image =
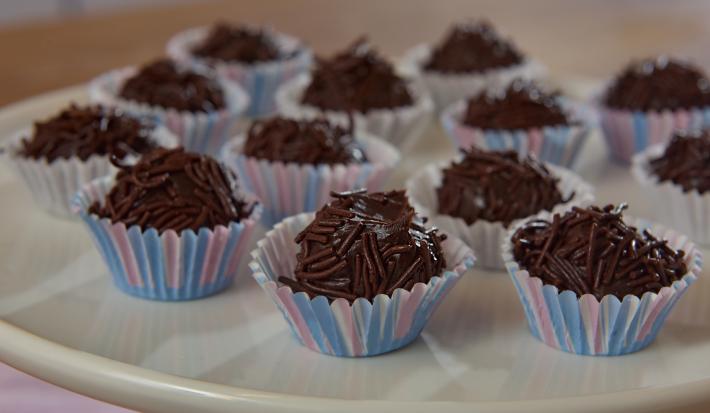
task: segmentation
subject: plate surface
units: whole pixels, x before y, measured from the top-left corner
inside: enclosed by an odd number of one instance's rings
[[[470,271],[444,301],[419,339],[403,350],[370,359],[343,359],[320,355],[307,350],[290,337],[285,321],[243,267],[236,284],[224,293],[205,300],[175,304],[146,301],[126,296],[114,288],[96,250],[79,222],[53,218],[36,207],[20,183],[4,165],[0,170],[0,359],[24,371],[80,393],[142,411],[298,411],[319,412],[354,411],[372,407],[376,411],[523,411],[528,412],[641,411],[710,405],[710,284],[701,278],[677,306],[654,344],[639,353],[615,358],[576,357],[547,347],[530,336],[511,282],[506,274]],[[654,218],[626,169],[608,162],[601,136],[595,132],[584,149],[579,172],[596,187],[599,203],[630,201],[630,214]],[[32,99],[0,110],[0,138],[45,116],[70,101],[86,101],[83,89],[78,86]],[[400,186],[408,174],[424,164],[452,157],[453,149],[435,124],[405,159],[391,186]],[[572,90],[584,94],[583,85],[574,83]]]

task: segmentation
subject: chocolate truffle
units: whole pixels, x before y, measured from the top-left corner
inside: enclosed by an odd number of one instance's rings
[[[167,230],[181,231],[187,229],[197,230],[202,227],[213,229],[217,225],[227,226],[233,222],[238,222],[250,215],[253,205],[249,204],[238,195],[235,175],[209,156],[186,152],[181,148],[172,149],[158,148],[146,154],[133,166],[118,165],[121,169],[117,175],[115,185],[106,196],[103,204],[96,202],[90,206],[89,212],[104,218],[108,218],[114,223],[122,223],[128,226],[137,225],[142,229],[154,228],[161,233]]]
[[[623,221],[622,212],[627,206],[622,204],[616,207],[609,205],[603,208],[594,206],[584,209],[576,207],[563,215],[555,214],[551,220],[533,220],[517,230],[512,237],[514,259],[521,267],[529,272],[531,276],[540,278],[545,285],[553,285],[560,290],[571,290],[579,296],[592,293],[599,301],[606,295],[612,294],[620,299],[630,294],[640,297],[646,292],[655,292],[681,278],[688,272],[684,259],[685,253],[681,250],[675,251],[667,245],[667,241],[658,239],[644,229],[640,234],[635,227],[629,226]]]
[[[438,199],[439,213],[463,219],[469,226],[479,220],[502,223],[506,227],[514,220],[527,217],[545,210],[550,210],[556,205],[567,202],[573,197],[574,192],[565,199],[558,189],[558,179],[551,175],[544,165],[531,158],[519,159],[516,151],[490,152],[473,147],[463,151],[463,159],[442,170],[442,183],[436,190]]]
[[[466,110],[463,116],[463,121],[465,125],[481,129],[499,129],[512,130],[564,125],[569,124],[568,118],[560,104],[557,93],[547,93],[533,82],[521,80],[516,80],[510,84],[503,93],[496,93],[484,92],[468,100]]]
[[[656,111],[685,109],[710,105],[710,82],[702,70],[688,63],[663,57],[653,58],[630,63],[624,70],[611,84],[606,92],[604,99],[605,105],[614,109],[648,111]]]
[[[221,87],[213,80],[201,74],[185,69],[179,68],[176,63],[168,59],[161,59],[144,66],[133,76],[126,80],[119,93],[122,98],[146,104],[175,109],[179,111],[200,112],[209,112],[225,108],[225,99]]]
[[[302,103],[326,110],[343,111],[356,111],[364,113],[376,109],[390,109],[413,105],[413,100],[407,87],[407,82],[396,74],[393,66],[382,58],[374,51],[366,40],[360,39],[344,51],[329,59],[317,59],[317,65],[312,74],[312,80],[306,89],[302,98]]]
[[[485,21],[458,24],[453,27],[442,42],[432,50],[429,60],[424,66],[424,70],[455,74],[478,72],[521,64],[524,59],[522,55],[512,43],[501,38],[489,22]]]
[[[336,164],[361,163],[366,161],[365,155],[353,140],[352,131],[330,123],[325,119],[307,120],[297,120],[280,117],[274,117],[267,120],[255,121],[249,129],[243,152],[247,156],[272,161],[291,162],[299,164]]]
[[[73,104],[55,116],[45,121],[35,123],[33,135],[22,139],[20,148],[17,152],[20,156],[37,160],[44,159],[50,163],[58,159],[67,159],[75,157],[85,161],[92,155],[107,156],[122,159],[127,155],[143,153],[155,147],[154,143],[148,138],[153,126],[143,124],[137,120],[98,106],[81,107]]]
[[[245,27],[233,26],[226,23],[218,23],[213,26],[205,39],[192,50],[193,54],[200,57],[228,61],[233,61],[250,64],[275,60],[279,58],[279,52],[278,48],[271,38],[262,30]]]
[[[660,182],[669,181],[682,187],[684,192],[695,190],[702,194],[710,189],[710,130],[704,130],[690,133],[676,133],[662,155],[650,161],[650,170],[658,177]]]
[[[391,295],[397,287],[410,291],[416,282],[426,283],[434,276],[439,276],[446,264],[441,245],[446,236],[437,234],[436,228],[428,229],[424,227],[425,220],[416,215],[403,190],[380,193],[367,193],[363,190],[342,193],[331,193],[335,200],[318,210],[314,219],[294,240],[300,245],[294,279],[280,276],[280,282],[291,287],[296,292],[305,292],[311,297],[322,295],[331,300],[344,298],[351,302],[360,297],[372,301],[377,294]]]

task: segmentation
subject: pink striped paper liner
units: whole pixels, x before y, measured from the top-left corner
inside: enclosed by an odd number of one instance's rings
[[[441,275],[433,277],[427,284],[417,282],[409,292],[401,288],[394,291],[391,297],[383,294],[378,295],[371,302],[363,298],[356,299],[352,304],[341,298],[329,302],[326,297],[320,296],[311,299],[304,293],[294,293],[290,287],[279,285],[276,281],[280,275],[292,277],[298,245],[293,240],[297,233],[312,221],[314,213],[303,213],[286,219],[278,224],[257,243],[257,248],[251,253],[253,260],[250,264],[254,277],[281,312],[289,325],[295,338],[309,349],[325,354],[343,357],[358,357],[371,356],[395,350],[404,346],[416,339],[437,306],[466,270],[474,265],[474,256],[470,249],[459,240],[450,237],[442,244],[448,267]]]

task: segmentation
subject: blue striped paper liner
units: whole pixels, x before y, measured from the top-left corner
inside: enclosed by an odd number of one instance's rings
[[[135,225],[128,228],[122,223],[112,223],[107,219],[88,213],[89,206],[94,202],[103,198],[113,185],[114,178],[110,176],[91,181],[72,200],[73,211],[81,217],[112,277],[115,285],[125,293],[142,298],[164,301],[178,301],[198,299],[218,293],[231,285],[241,261],[249,245],[250,239],[260,215],[260,206],[256,206],[250,217],[239,222],[232,222],[227,227],[219,226],[214,229],[201,228],[196,232],[188,229],[178,233],[169,229],[161,234],[154,228],[144,230]]]
[[[390,297],[383,294],[377,295],[371,303],[362,297],[350,304],[346,299],[336,299],[330,304],[326,297],[320,296],[311,299],[304,292],[295,293],[288,287],[278,285],[276,281],[280,275],[293,277],[297,245],[292,240],[314,217],[314,213],[303,213],[286,219],[278,224],[257,243],[257,248],[251,253],[253,260],[250,265],[255,279],[281,312],[288,324],[295,339],[305,346],[317,352],[340,357],[361,357],[372,356],[396,350],[410,343],[417,338],[436,308],[463,274],[474,265],[475,259],[471,250],[456,238],[449,238],[442,244],[447,262],[449,266],[441,275],[433,277],[427,284],[418,283],[409,291],[398,289]]]
[[[502,246],[502,255],[524,310],[530,331],[535,337],[549,346],[574,354],[598,356],[613,356],[626,354],[641,350],[654,341],[672,308],[701,273],[702,254],[685,236],[643,220],[633,220],[628,217],[625,221],[641,230],[646,229],[668,241],[671,248],[685,250],[689,272],[670,286],[664,287],[657,293],[647,292],[640,298],[629,294],[620,300],[612,294],[604,296],[600,302],[591,293],[578,298],[572,290],[560,291],[552,285],[544,285],[539,278],[531,276],[514,261],[509,240],[516,228],[511,229],[508,237]],[[544,218],[550,214],[541,214]]]
[[[99,76],[89,83],[89,96],[91,101],[116,108],[134,116],[148,118],[166,127],[177,136],[181,145],[190,151],[218,156],[225,142],[232,136],[237,121],[243,117],[245,111],[249,104],[250,98],[237,83],[222,76],[215,76],[212,72],[202,69],[205,75],[216,78],[224,93],[226,108],[221,110],[209,112],[198,112],[178,111],[174,109],[160,107],[123,99],[118,94],[124,82],[137,71],[137,67],[128,67],[114,70]]]

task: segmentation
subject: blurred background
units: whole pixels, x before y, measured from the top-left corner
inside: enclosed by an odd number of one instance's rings
[[[0,49],[2,53],[0,105],[56,88],[82,82],[112,67],[142,62],[162,53],[166,40],[175,32],[191,26],[210,23],[217,19],[268,25],[306,40],[317,52],[328,53],[340,48],[359,35],[366,33],[383,52],[395,57],[416,43],[439,39],[452,21],[473,17],[488,17],[499,30],[510,35],[523,50],[549,67],[554,77],[608,77],[631,58],[663,53],[685,56],[706,67],[710,66],[710,49],[704,46],[710,30],[710,1],[704,0],[399,0],[260,0],[256,1],[238,0],[217,2],[197,0],[4,0],[0,4]]]

